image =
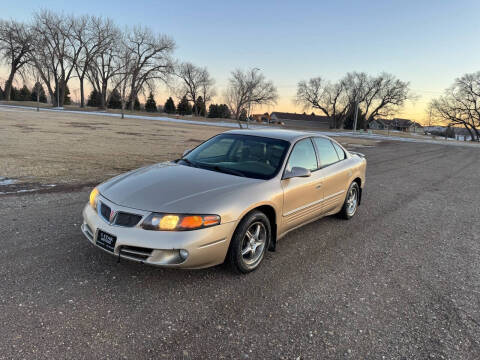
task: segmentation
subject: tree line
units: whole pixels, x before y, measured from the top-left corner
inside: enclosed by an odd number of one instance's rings
[[[207,116],[207,105],[216,93],[214,86],[215,82],[205,67],[197,66],[189,62],[181,62],[172,58],[176,42],[170,37],[143,26],[135,26],[122,30],[110,19],[90,15],[80,16],[66,15],[47,10],[42,10],[33,14],[31,21],[25,23],[13,20],[0,20],[0,57],[9,67],[8,77],[4,84],[3,97],[7,101],[17,97],[13,85],[16,77],[33,79],[34,83],[41,83],[45,88],[52,106],[64,106],[69,83],[74,77],[79,81],[80,107],[84,107],[89,103],[104,109],[109,107],[134,110],[138,104],[138,95],[152,93],[158,84],[166,84],[180,99],[178,106],[181,112]],[[234,70],[228,90],[230,102],[227,106],[230,114],[237,118],[247,105],[272,103],[277,97],[274,85],[254,70],[248,71]],[[149,109],[153,110],[153,97],[149,96],[145,105]],[[86,100],[85,87],[87,83],[91,85],[92,91]],[[223,106],[220,114],[227,114]],[[217,111],[214,105],[212,114]]]
[[[222,94],[226,104],[210,104],[216,94],[215,83],[207,68],[174,59],[175,41],[171,37],[140,25],[122,29],[110,19],[91,15],[75,16],[44,10],[34,13],[31,20],[25,23],[12,20],[0,20],[0,56],[9,67],[8,77],[4,85],[3,97],[7,100],[12,99],[12,88],[15,77],[28,78],[43,85],[52,105],[64,106],[69,82],[75,77],[79,82],[80,108],[89,105],[104,109],[108,107],[133,110],[140,106],[138,99],[140,94],[146,97],[145,107],[148,112],[158,110],[153,94],[158,84],[166,85],[179,100],[175,108],[177,113],[201,116],[214,115],[230,116],[238,120],[243,119],[250,115],[252,107],[262,105],[275,105],[278,99],[277,87],[257,68],[233,71]],[[402,81],[387,73],[371,76],[365,73],[351,72],[335,83],[320,77],[315,77],[297,84],[296,102],[306,109],[317,109],[331,120],[331,127],[339,128],[350,125],[356,108],[365,127],[375,118],[389,116],[399,109],[408,100],[414,98],[409,88],[409,83]],[[168,101],[163,107],[167,113],[173,111],[172,103]],[[86,99],[85,88],[88,83],[93,90]]]
[[[30,89],[24,84],[22,88],[18,89],[16,87],[12,86],[10,90],[10,100],[21,101],[37,101],[43,103],[47,103],[47,98],[44,90],[42,85],[38,82]],[[5,100],[5,93],[0,86],[0,100]]]

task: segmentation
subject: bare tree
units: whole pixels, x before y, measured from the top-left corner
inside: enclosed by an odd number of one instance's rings
[[[231,76],[228,87],[225,93],[225,98],[230,109],[236,120],[237,119],[240,127],[242,127],[241,123],[239,120],[242,110],[246,110],[252,105],[266,105],[275,104],[278,98],[278,96],[276,88],[272,82],[265,79],[264,75],[260,73],[258,69],[251,69],[245,72],[238,69],[231,73]]]
[[[6,21],[0,20],[0,56],[8,65],[10,69],[8,77],[5,83],[5,96],[7,101],[9,101],[11,97],[11,90],[13,81],[15,76],[28,61],[28,53],[31,47],[31,37],[26,26],[22,23],[12,20]]]
[[[85,107],[84,81],[87,76],[88,72],[91,68],[92,64],[99,53],[106,52],[108,51],[111,33],[109,30],[112,25],[110,20],[91,16],[84,16],[76,18],[72,32],[72,37],[77,43],[80,49],[77,60],[72,62],[79,80],[80,90],[80,107]]]
[[[118,90],[121,100],[121,117],[123,120],[126,106],[128,100],[131,99],[131,95],[128,91],[132,81],[133,72],[135,65],[136,60],[128,47],[122,42],[118,50],[118,54],[115,58],[115,65],[116,70],[115,74],[112,78],[113,85],[114,89]]]
[[[173,73],[173,63],[171,56],[175,46],[173,39],[161,34],[155,34],[151,29],[137,26],[127,33],[125,43],[127,48],[130,52],[133,63],[131,70],[130,95],[130,110],[134,109],[134,100],[143,89],[145,85],[153,86],[153,81],[160,80],[167,82],[169,75]]]
[[[30,53],[30,59],[34,64],[47,88],[54,106],[63,106],[65,94],[65,89],[74,69],[82,48],[74,35],[74,29],[76,25],[76,20],[72,17],[68,17],[45,10],[34,14],[34,23],[32,29],[32,45]]]
[[[195,105],[199,96],[201,96],[206,106],[207,101],[210,101],[212,94],[213,80],[211,78],[207,69],[196,66],[188,62],[177,65],[175,73],[181,80],[180,92],[181,97],[186,96],[187,100],[192,102]],[[199,116],[199,111],[198,107],[194,106],[195,115]]]
[[[369,76],[365,73],[352,72],[347,74],[339,82],[332,84],[319,77],[310,79],[309,81],[302,81],[298,83],[296,101],[305,108],[315,108],[320,110],[331,119],[331,123],[334,127],[338,128],[342,126],[346,115],[357,104],[366,118],[365,127],[378,116],[388,116],[397,111],[399,107],[403,106],[406,100],[414,98],[409,89],[409,83],[398,80],[392,75],[383,73],[378,76],[374,77]]]
[[[121,68],[116,60],[119,54],[122,43],[122,34],[110,19],[95,19],[92,23],[92,30],[95,34],[96,42],[100,44],[94,55],[93,55],[88,67],[88,71],[86,75],[95,90],[101,94],[101,108],[105,109],[108,104],[108,99],[107,94],[110,81],[117,75]]]
[[[443,122],[445,122],[449,125],[460,125],[465,127],[469,132],[473,141],[480,141],[480,134],[479,130],[480,124],[480,72],[467,74],[455,80],[454,84],[445,91],[445,95],[431,101],[429,109],[434,117]]]
[[[348,98],[344,82],[340,82],[333,84],[326,81],[320,77],[316,77],[306,81],[300,81],[297,86],[296,103],[302,105],[304,109],[312,108],[320,110],[325,116],[329,117],[331,127],[338,127],[338,124],[346,113],[349,105]]]
[[[214,87],[215,83],[215,80],[209,76],[208,72],[207,75],[201,85],[201,89],[200,92],[203,99],[204,100],[205,108],[207,108],[207,105],[212,99],[216,94],[216,91]],[[207,116],[207,112],[205,112],[205,116]]]
[[[410,91],[409,86],[409,82],[405,82],[398,79],[393,75],[386,73],[381,73],[378,77],[371,79],[371,84],[373,84],[372,96],[369,101],[368,107],[363,109],[363,111],[366,116],[365,129],[367,128],[368,124],[378,117],[385,117],[390,116],[403,106],[407,100],[416,98]]]

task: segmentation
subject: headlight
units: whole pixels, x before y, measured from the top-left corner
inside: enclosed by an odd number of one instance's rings
[[[90,194],[89,201],[91,207],[95,210],[97,209],[97,198],[99,194],[99,192],[97,188],[94,188],[91,192]]]
[[[167,231],[185,231],[199,229],[214,226],[220,224],[220,215],[201,215],[179,214],[174,214],[152,213],[145,219],[141,225],[142,228],[146,230]]]

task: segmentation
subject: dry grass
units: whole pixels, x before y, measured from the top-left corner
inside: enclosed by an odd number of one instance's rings
[[[57,112],[36,111],[26,109],[0,108],[0,177],[19,179],[22,183],[59,184],[80,184],[100,182],[117,174],[152,163],[178,158],[185,149],[191,148],[208,138],[227,129],[223,127],[184,124],[136,119],[121,119],[116,117],[87,114],[77,114]],[[336,139],[349,147],[376,145],[376,141],[358,138],[338,137]]]
[[[56,183],[88,183],[101,181],[116,174],[145,165],[179,157],[185,150],[226,129],[218,127],[168,123],[157,121],[112,118],[107,116],[100,116],[0,108],[0,176],[18,179],[25,182]]]

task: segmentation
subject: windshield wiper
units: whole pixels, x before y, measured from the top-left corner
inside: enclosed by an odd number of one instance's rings
[[[181,158],[174,161],[177,163],[180,161],[181,161],[185,162],[188,166],[197,167],[197,165],[188,159],[186,158]]]
[[[243,172],[236,170],[228,168],[221,167],[217,165],[212,168],[215,170],[224,173],[228,174],[235,175],[243,177],[247,177],[246,176]]]
[[[196,163],[193,163],[184,158],[178,160],[183,160],[183,161],[187,160],[187,163],[190,164],[195,167],[208,169],[227,174],[234,175],[242,177],[247,177],[244,173],[238,170],[222,167],[221,166],[207,163],[200,162]]]

